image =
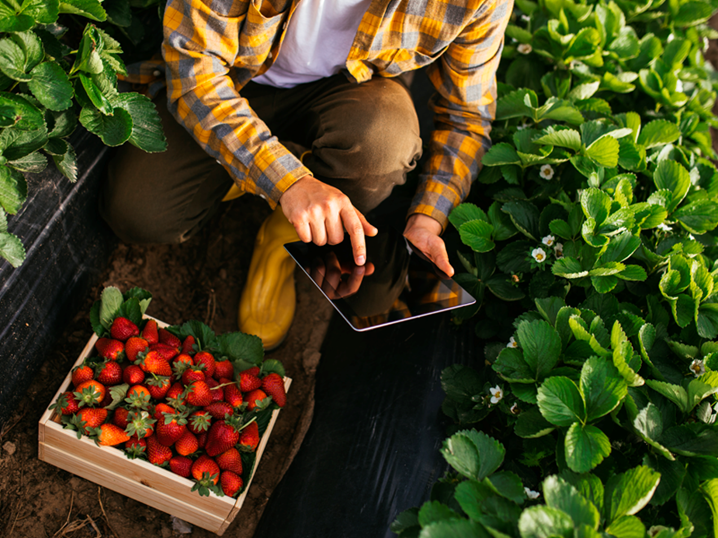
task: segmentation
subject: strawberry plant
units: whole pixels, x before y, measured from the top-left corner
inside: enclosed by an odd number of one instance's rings
[[[704,1],[639,2],[629,1],[516,0],[498,75],[498,98],[491,147],[482,158],[483,167],[471,198],[452,212],[449,219],[456,234],[456,258],[465,271],[455,276],[477,299],[477,304],[456,314],[455,323],[474,323],[476,336],[485,342],[482,370],[456,364],[442,372],[443,412],[454,421],[442,452],[455,471],[436,485],[430,503],[399,515],[392,528],[402,536],[573,536],[602,533],[618,536],[715,536],[718,513],[718,397],[718,231],[718,176],[709,128],[718,126],[713,111],[717,87],[713,67],[702,58],[709,39],[718,37],[705,23],[718,5]]]
[[[190,321],[182,325],[159,328],[156,321],[144,316],[153,296],[145,290],[136,287],[123,294],[117,287],[107,287],[91,310],[90,319],[97,337],[94,353],[74,369],[71,377],[74,390],[64,391],[51,407],[60,415],[63,426],[77,431],[78,439],[87,434],[100,445],[118,447],[131,459],[141,458],[195,482],[192,489],[202,495],[215,494],[235,497],[245,490],[254,470],[257,447],[268,426],[273,410],[285,406],[284,368],[278,359],[264,360],[263,345],[258,337],[240,333],[216,335],[211,328],[198,321]],[[257,395],[263,385],[267,392]]]
[[[110,147],[128,142],[148,152],[164,151],[166,144],[159,119],[152,102],[145,96],[135,93],[120,93],[117,89],[117,77],[126,73],[120,42],[95,24],[110,19],[121,26],[131,14],[129,3],[115,2],[104,7],[98,0],[60,2],[53,0],[43,2],[2,0],[0,7],[0,255],[16,268],[25,259],[25,250],[19,238],[8,231],[7,216],[16,214],[27,199],[28,188],[25,174],[42,172],[51,161],[62,175],[74,182],[78,174],[75,151],[68,139],[79,123]],[[76,26],[79,19],[90,19],[84,28]]]

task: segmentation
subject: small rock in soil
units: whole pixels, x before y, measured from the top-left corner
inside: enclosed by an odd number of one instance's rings
[[[192,525],[174,516],[171,517],[173,531],[181,535],[186,535],[192,533]]]
[[[9,455],[13,455],[16,451],[16,446],[13,442],[8,441],[3,445],[3,448]]]

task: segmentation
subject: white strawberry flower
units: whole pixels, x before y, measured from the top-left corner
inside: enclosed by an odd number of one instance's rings
[[[527,487],[524,487],[524,489],[525,493],[529,500],[533,500],[537,499],[541,495],[539,492],[535,491],[532,490]]]
[[[532,251],[532,257],[539,263],[543,263],[546,259],[546,252],[541,248],[537,248]]]
[[[523,123],[517,126],[517,131],[520,131],[525,129],[529,127],[529,124],[527,123]]]
[[[503,399],[503,392],[500,386],[496,385],[498,386],[492,387],[489,389],[492,396],[491,397],[490,401],[492,404],[496,404]]]
[[[516,415],[519,414],[520,410],[516,402],[511,406],[510,411],[511,413]]]
[[[530,16],[525,14],[522,14],[520,18],[522,22],[529,22],[530,20]],[[706,40],[707,40],[707,38],[703,38]]]
[[[562,258],[563,256],[563,244],[561,243],[556,243],[554,247],[554,251],[556,258]]]
[[[517,50],[520,53],[525,55],[531,53],[532,51],[532,47],[530,44],[522,43],[518,45]]]
[[[518,348],[518,343],[516,342],[514,337],[512,336],[506,346],[508,348]]]
[[[672,228],[666,224],[665,223],[661,223],[656,227],[660,230],[664,232],[668,232],[672,231]]]
[[[691,364],[689,368],[695,377],[699,377],[705,373],[705,365],[703,361],[698,359],[694,359]]]
[[[553,246],[555,242],[556,237],[552,235],[548,235],[542,238],[542,244],[543,244],[549,247]]]
[[[539,174],[543,179],[550,180],[554,175],[554,171],[551,165],[547,164],[545,164],[541,166]]]
[[[694,239],[695,241],[695,237],[691,234],[689,232],[688,237],[689,239],[693,241]]]

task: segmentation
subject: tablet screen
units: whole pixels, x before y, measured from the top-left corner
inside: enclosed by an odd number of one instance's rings
[[[440,270],[406,240],[397,230],[390,230],[379,233],[376,237],[366,237],[367,253],[367,263],[361,268],[354,264],[350,242],[348,236],[338,245],[317,246],[311,243],[295,242],[286,244],[285,248],[303,271],[314,283],[342,317],[357,331],[364,331],[474,304],[475,300],[466,290]]]

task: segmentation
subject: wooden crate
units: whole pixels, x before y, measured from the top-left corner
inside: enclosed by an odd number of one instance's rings
[[[257,448],[255,470],[244,491],[238,498],[220,497],[211,492],[209,496],[201,496],[196,492],[192,492],[193,481],[181,477],[167,470],[138,459],[128,459],[122,451],[116,448],[99,446],[85,436],[78,440],[76,432],[62,427],[59,414],[48,408],[39,421],[39,459],[107,488],[210,531],[221,536],[237,515],[244,501],[278,415],[279,409],[275,410]],[[79,365],[90,355],[98,338],[94,333],[75,364]],[[52,401],[56,401],[60,394],[71,389],[71,371],[67,376]],[[292,379],[284,377],[285,389],[289,389]],[[160,328],[167,325],[158,321]]]

